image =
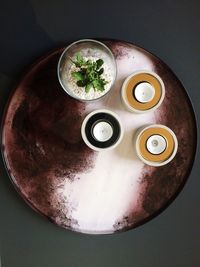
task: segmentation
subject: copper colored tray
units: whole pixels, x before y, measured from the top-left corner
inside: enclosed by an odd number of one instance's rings
[[[193,109],[184,87],[168,67],[159,59],[145,50],[125,42],[111,41],[104,42],[110,47],[116,58],[118,69],[118,75],[116,85],[107,96],[99,101],[87,104],[71,99],[63,90],[59,84],[56,71],[57,63],[63,49],[58,49],[37,62],[27,73],[15,89],[10,98],[5,113],[2,130],[2,152],[8,172],[15,187],[26,202],[38,212],[60,226],[80,232],[95,234],[113,233],[130,229],[144,223],[156,215],[169,205],[183,186],[189,175],[194,159],[196,148],[196,124]],[[166,91],[166,97],[161,107],[154,112],[143,115],[136,115],[126,111],[121,103],[120,90],[123,80],[130,74],[135,71],[144,69],[154,71],[159,74],[165,83]],[[156,168],[144,165],[135,155],[133,150],[132,139],[135,130],[141,126],[150,123],[156,123],[163,124],[171,128],[177,136],[179,144],[177,155],[172,162],[165,166]],[[125,135],[120,145],[113,150],[105,152],[94,152],[85,145],[81,138],[80,127],[84,118],[89,112],[99,108],[106,108],[114,111],[121,117],[125,130]]]

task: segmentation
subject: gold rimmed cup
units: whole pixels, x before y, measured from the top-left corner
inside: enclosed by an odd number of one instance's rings
[[[171,161],[175,156],[177,152],[178,147],[178,143],[177,138],[174,132],[169,128],[163,125],[157,124],[151,124],[153,125],[146,126],[139,129],[138,130],[134,138],[135,150],[137,155],[142,161],[148,165],[153,166],[161,166],[165,165]]]
[[[143,70],[145,71],[141,71],[135,72],[126,78],[122,86],[121,93],[122,100],[125,106],[129,111],[137,113],[145,113],[157,109],[162,103],[164,99],[165,95],[165,87],[161,77],[154,72]]]

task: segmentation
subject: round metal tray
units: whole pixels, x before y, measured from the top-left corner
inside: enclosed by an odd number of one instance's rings
[[[130,229],[144,223],[159,213],[168,206],[180,191],[188,177],[193,163],[196,149],[196,124],[193,109],[184,87],[173,73],[159,58],[140,48],[129,43],[117,41],[105,41],[113,52],[117,61],[118,73],[116,84],[107,96],[98,101],[87,103],[74,100],[65,93],[59,84],[56,71],[58,61],[63,49],[59,49],[51,53],[34,64],[20,82],[13,92],[8,103],[2,125],[2,152],[9,175],[18,192],[29,205],[41,214],[47,217],[53,222],[62,227],[80,232],[95,234],[113,233]],[[137,115],[127,111],[121,103],[120,92],[121,86],[125,78],[133,72],[139,70],[147,70],[156,72],[163,79],[166,89],[166,96],[161,106],[153,112],[141,115]],[[151,167],[144,164],[137,158],[133,149],[132,139],[135,131],[140,127],[151,123],[157,123],[166,125],[174,131],[178,139],[179,145],[177,154],[173,161],[163,167]],[[89,112],[100,108],[105,108],[114,111],[121,117],[125,131],[123,140],[113,151],[96,152],[87,147],[82,140],[80,130],[83,119]]]

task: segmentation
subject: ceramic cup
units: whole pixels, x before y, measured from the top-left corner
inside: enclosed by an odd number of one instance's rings
[[[134,141],[135,149],[137,155],[142,161],[148,165],[153,166],[161,166],[165,165],[171,161],[175,156],[177,152],[178,147],[178,143],[177,138],[174,132],[169,128],[163,125],[157,124],[153,124],[151,125],[145,126],[139,129],[136,133],[134,137]]]
[[[121,142],[123,135],[123,128],[119,116],[115,113],[109,110],[104,109],[100,109],[92,112],[87,115],[84,120],[82,124],[81,131],[82,137],[86,145],[92,149],[96,151],[101,151],[110,150],[114,148]]]
[[[122,86],[121,93],[122,101],[127,109],[132,112],[139,113],[144,113],[155,110],[160,106],[164,99],[165,95],[165,87],[163,82],[161,78],[156,73],[149,71],[143,70],[145,71],[141,71],[135,72],[126,78]]]

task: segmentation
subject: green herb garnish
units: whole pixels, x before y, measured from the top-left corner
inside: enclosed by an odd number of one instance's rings
[[[89,60],[85,60],[80,53],[78,53],[75,58],[75,60],[71,60],[79,70],[77,71],[72,72],[72,75],[76,81],[76,83],[79,87],[83,87],[85,88],[85,92],[88,93],[93,86],[94,90],[100,91],[104,91],[105,89],[105,85],[109,82],[100,76],[104,73],[104,69],[102,66],[105,62],[101,59],[99,59],[93,62],[94,61]]]

